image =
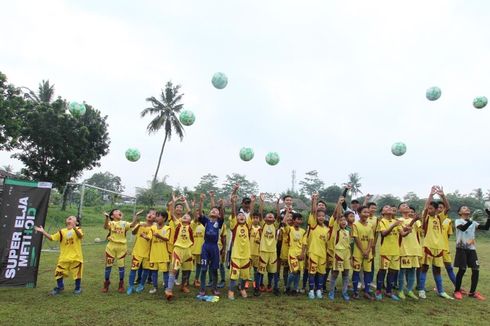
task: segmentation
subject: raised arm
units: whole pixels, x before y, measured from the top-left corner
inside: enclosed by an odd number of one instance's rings
[[[363,206],[367,206],[368,203],[373,196],[372,195],[368,193],[367,195],[366,193],[366,195],[363,202]]]
[[[319,195],[318,192],[316,192],[312,194],[311,203],[311,213],[312,215],[316,215],[316,212],[318,203],[318,199]]]
[[[340,196],[336,205],[333,215],[335,219],[337,219],[342,215],[341,212],[341,208],[345,202],[345,197],[341,196]]]
[[[133,219],[130,225],[131,229],[132,228],[138,224],[139,220],[138,216],[142,213],[143,213],[144,210],[141,210],[137,212],[133,215]]]
[[[218,202],[218,206],[220,214],[220,219],[224,219],[225,215],[225,206],[224,199],[219,199]]]
[[[216,206],[215,201],[215,195],[214,191],[210,191],[209,194],[210,198],[210,202],[211,208]]]
[[[192,214],[189,204],[187,200],[186,196],[182,195],[180,198],[181,200],[184,204],[186,211],[187,214]]]
[[[38,232],[42,233],[44,236],[50,240],[52,240],[52,239],[51,235],[44,230],[43,226],[35,226],[35,230]]]
[[[199,212],[194,218],[196,222],[200,219],[199,218],[202,214],[203,210],[203,206],[204,200],[206,196],[204,193],[201,193],[199,199]]]
[[[263,219],[263,214],[265,198],[265,194],[264,193],[260,193],[259,198],[259,215],[260,219]]]
[[[447,214],[450,209],[450,205],[445,194],[443,190],[443,187],[439,187],[438,195],[442,198],[445,208],[445,212],[443,213]]]
[[[390,234],[395,227],[401,224],[401,221],[397,220],[394,220],[387,229],[380,232],[383,237],[385,237]]]
[[[236,218],[237,213],[236,209],[236,205],[237,195],[235,194],[231,196],[231,214],[232,218]]]
[[[352,189],[350,184],[347,184],[344,189],[343,194],[342,192],[342,197],[347,198],[347,196],[348,190]],[[346,210],[347,208],[347,204],[344,199],[344,202],[342,204],[343,209]]]
[[[106,212],[104,212],[105,219],[104,222],[104,226],[103,224],[104,229],[109,230],[109,225],[110,217],[108,213]]]

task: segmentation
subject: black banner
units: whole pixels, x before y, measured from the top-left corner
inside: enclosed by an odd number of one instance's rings
[[[42,234],[35,232],[34,225],[44,225],[46,217],[52,184],[45,182],[35,182],[10,179],[5,179],[2,196],[2,203],[0,209],[0,255],[1,259],[0,272],[0,286],[15,286],[32,288],[36,286],[38,270],[42,241]]]

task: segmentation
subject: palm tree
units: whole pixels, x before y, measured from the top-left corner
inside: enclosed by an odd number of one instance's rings
[[[349,180],[348,182],[343,184],[343,186],[345,186],[350,185],[351,189],[351,192],[354,197],[359,193],[362,194],[362,192],[359,188],[363,185],[360,182],[361,178],[358,173],[352,173],[348,175]]]
[[[153,184],[156,182],[164,149],[167,141],[171,141],[172,133],[175,132],[182,142],[184,135],[184,129],[178,118],[177,114],[182,110],[184,105],[181,101],[184,94],[179,94],[180,85],[174,86],[170,80],[165,86],[160,95],[161,100],[158,99],[152,96],[145,100],[151,103],[151,107],[145,108],[141,113],[141,117],[145,117],[147,114],[156,115],[146,128],[149,134],[156,133],[163,127],[165,132],[165,135],[160,154],[155,174],[153,180]]]
[[[37,94],[33,91],[26,87],[22,87],[29,91],[23,95],[25,98],[34,102],[38,104],[43,103],[48,103],[48,104],[52,102],[54,94],[54,85],[50,85],[48,79],[47,81],[43,80],[39,85],[38,88],[38,92]]]

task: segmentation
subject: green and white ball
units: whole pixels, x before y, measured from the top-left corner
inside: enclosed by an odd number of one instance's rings
[[[79,116],[85,114],[86,110],[86,108],[84,104],[82,103],[74,102],[70,102],[68,106],[70,113],[75,116]]]
[[[441,90],[439,87],[433,86],[435,87],[431,87],[426,90],[426,98],[431,101],[434,101],[440,98],[441,94]]]
[[[473,105],[475,108],[480,109],[484,108],[488,103],[488,99],[484,96],[478,96],[480,97],[476,97],[473,101]]]
[[[276,165],[279,163],[280,159],[279,154],[275,152],[270,152],[266,155],[265,159],[267,163],[268,164],[272,166]]]
[[[226,75],[225,74],[221,72],[218,72],[214,74],[212,78],[212,83],[214,87],[218,89],[222,89],[226,87],[228,83],[228,79]]]
[[[405,144],[401,142],[397,142],[392,145],[391,150],[392,154],[396,156],[401,156],[405,154],[407,149]]]
[[[241,147],[240,154],[239,152],[240,158],[244,161],[248,161],[252,160],[254,156],[254,152],[252,148],[247,147],[243,147],[242,149]]]
[[[179,119],[182,124],[186,126],[191,126],[195,121],[195,116],[193,112],[188,110],[185,110],[180,113]]]
[[[138,149],[132,148],[130,148],[126,150],[125,155],[128,161],[135,162],[139,160],[141,156],[141,155]]]

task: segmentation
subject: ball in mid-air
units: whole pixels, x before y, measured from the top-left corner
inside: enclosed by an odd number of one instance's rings
[[[183,125],[188,126],[192,125],[195,121],[195,116],[193,112],[188,110],[185,110],[181,112],[179,118],[180,121]]]
[[[426,90],[426,98],[431,101],[434,101],[440,98],[441,94],[441,90],[439,87],[433,86],[435,87],[431,87]]]
[[[74,102],[70,102],[68,106],[70,113],[75,116],[79,116],[85,114],[86,110],[86,108],[84,104],[82,103]]]
[[[401,156],[405,154],[407,149],[405,144],[401,142],[397,142],[392,145],[391,150],[392,154],[396,156]]]
[[[280,159],[278,153],[274,152],[269,152],[266,156],[266,161],[268,164],[273,166],[278,164]]]
[[[473,101],[473,106],[478,109],[482,109],[483,108],[487,105],[488,101],[488,99],[484,96],[478,96],[480,97],[476,97]]]
[[[242,147],[240,151],[240,158],[244,161],[248,161],[252,160],[254,156],[254,152],[252,148],[246,147]]]
[[[212,83],[214,87],[218,89],[222,89],[226,87],[228,83],[228,79],[226,75],[225,74],[221,72],[218,72],[214,74],[212,78]]]
[[[141,155],[138,149],[132,148],[130,148],[126,150],[125,155],[128,161],[135,162],[139,160]]]

